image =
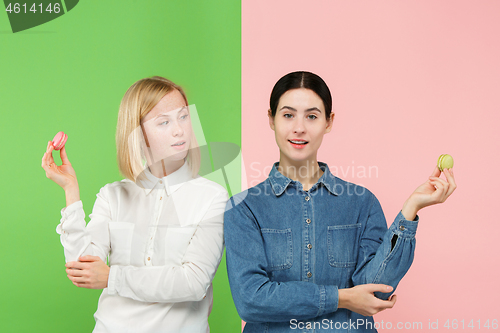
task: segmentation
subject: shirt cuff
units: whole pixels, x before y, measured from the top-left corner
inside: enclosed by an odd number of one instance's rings
[[[320,285],[320,307],[318,315],[319,316],[337,311],[338,307],[339,297],[338,291],[338,287],[334,285]]]
[[[397,235],[403,237],[411,238],[415,237],[418,225],[419,218],[418,214],[413,221],[407,220],[404,216],[401,211],[400,211],[396,217],[390,229]]]
[[[79,200],[62,209],[61,210],[61,215],[60,224],[56,227],[56,231],[59,235],[64,233],[63,227],[63,223],[74,213],[81,209],[83,210],[83,205],[81,200]]]
[[[79,200],[62,209],[61,208],[61,213],[62,217],[66,217],[73,212],[80,208],[83,208],[83,205],[81,200]]]
[[[117,294],[117,290],[119,286],[119,277],[121,274],[120,266],[116,265],[111,265],[110,268],[108,279],[108,287],[107,285],[108,291],[108,295],[113,295]]]

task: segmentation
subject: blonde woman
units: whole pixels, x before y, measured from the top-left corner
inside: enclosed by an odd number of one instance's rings
[[[62,166],[55,165],[52,155],[52,143],[48,141],[47,150],[42,159],[42,165],[47,177],[62,187],[66,195],[66,207],[61,210],[61,223],[56,227],[64,247],[68,277],[77,287],[103,289],[95,316],[96,324],[93,332],[209,332],[208,319],[212,304],[212,281],[223,254],[223,214],[228,195],[222,186],[197,175],[200,164],[200,154],[191,124],[190,111],[185,93],[181,87],[162,77],[141,79],[130,87],[122,100],[119,111],[116,138],[119,171],[127,178],[105,185],[99,192],[87,227],[76,175],[63,147],[61,153]],[[109,267],[105,262],[109,256]]]

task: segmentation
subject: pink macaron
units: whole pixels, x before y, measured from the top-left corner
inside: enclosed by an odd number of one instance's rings
[[[59,150],[64,146],[66,142],[68,137],[67,136],[64,132],[60,131],[62,132],[58,132],[52,141],[53,146],[55,150]]]

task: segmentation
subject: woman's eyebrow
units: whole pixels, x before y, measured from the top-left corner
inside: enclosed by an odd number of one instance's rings
[[[316,111],[320,112],[321,114],[321,110],[319,108],[315,107],[307,109],[306,108],[305,112]]]
[[[153,120],[161,117],[165,117],[169,118],[171,116],[166,113],[164,113],[162,114],[157,115],[154,119],[153,117]]]
[[[297,110],[296,109],[289,106],[283,106],[280,110],[280,111],[284,109],[289,109],[296,112]]]
[[[305,112],[317,111],[320,112],[322,111],[320,109],[316,107],[311,107],[313,108],[306,109]],[[289,109],[296,112],[298,111],[294,108],[289,106],[284,106],[279,110],[282,111],[280,110],[287,108],[285,109]]]
[[[154,120],[160,117],[171,117],[171,113],[176,110],[172,110],[165,113],[162,113],[153,118],[153,120]],[[187,106],[186,106],[179,108],[176,114],[178,114],[183,111],[186,110],[187,110]]]

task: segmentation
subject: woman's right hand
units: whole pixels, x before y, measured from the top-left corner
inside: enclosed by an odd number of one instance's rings
[[[41,166],[46,172],[47,178],[51,179],[65,190],[77,186],[77,181],[76,174],[70,163],[65,150],[65,145],[60,151],[60,156],[63,164],[59,166],[55,164],[52,154],[54,148],[51,141],[49,141],[47,146],[47,150],[43,156]]]
[[[372,316],[381,311],[393,307],[397,299],[396,295],[392,295],[389,300],[381,300],[374,295],[375,292],[389,293],[393,290],[392,286],[381,284],[361,284],[363,285],[358,285],[351,288],[339,289],[339,301],[338,308],[345,308],[365,316]]]

